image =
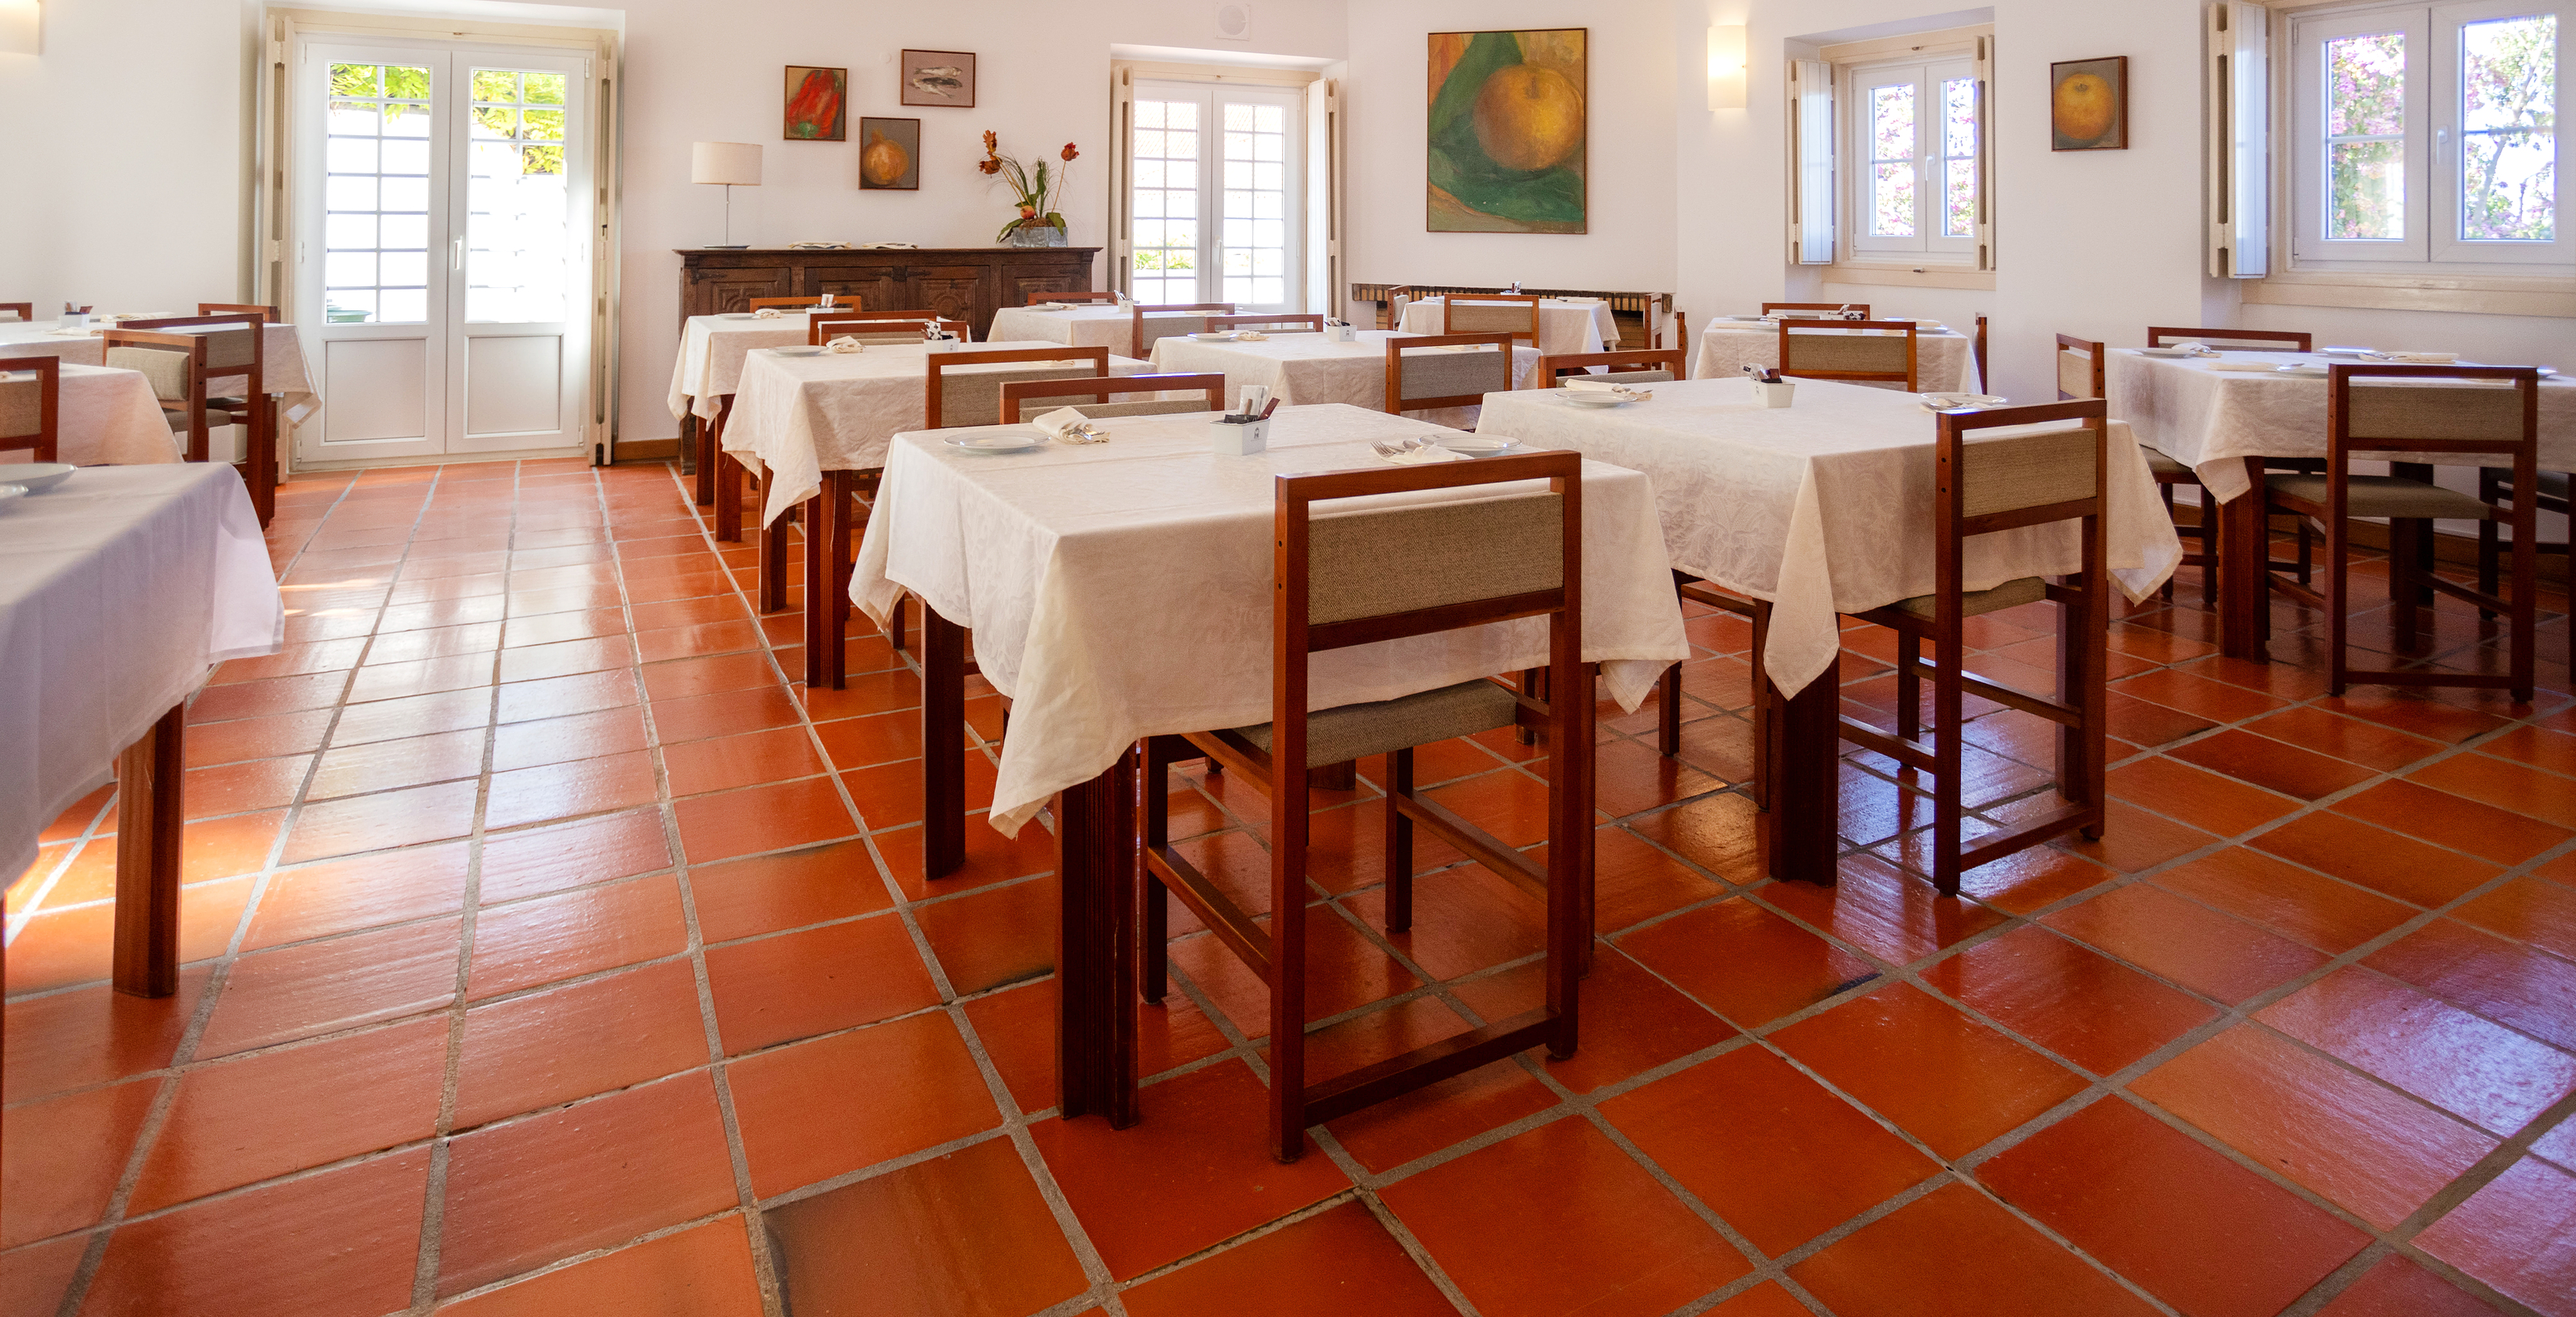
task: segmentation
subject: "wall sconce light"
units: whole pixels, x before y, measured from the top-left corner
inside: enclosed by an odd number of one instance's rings
[[[1741,110],[1747,107],[1746,27],[1742,25],[1714,25],[1707,28],[1708,88],[1708,105],[1711,110]]]
[[[40,21],[41,9],[39,0],[0,0],[0,54],[40,55]]]

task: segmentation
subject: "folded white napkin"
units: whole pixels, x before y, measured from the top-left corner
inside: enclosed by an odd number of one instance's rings
[[[1269,335],[1260,331],[1250,330],[1236,331],[1234,341],[1239,342],[1261,342],[1268,341]]]
[[[2437,352],[2376,352],[2369,354],[2373,360],[2399,364],[2453,364],[2459,360],[2457,354]]]
[[[1419,465],[1471,460],[1468,456],[1436,445],[1430,445],[1394,455],[1381,455],[1379,460],[1394,465]]]
[[[1564,387],[1575,390],[1609,393],[1637,401],[1648,400],[1654,396],[1651,390],[1643,390],[1615,381],[1577,376],[1564,381]]]
[[[777,307],[761,307],[752,312],[752,319],[773,320],[783,318],[783,314]]]
[[[2003,396],[1957,393],[1934,392],[1920,395],[1921,403],[1925,410],[1934,412],[1950,410],[1974,409],[1981,410],[2005,405],[2009,400]]]
[[[1043,311],[1058,311],[1071,309],[1071,304],[1060,302],[1047,302],[1034,305],[1031,309]]]
[[[2168,345],[2172,350],[2193,356],[2218,356],[2218,351],[2199,341],[2184,341]]]
[[[1085,416],[1075,408],[1068,405],[1038,416],[1031,423],[1051,439],[1061,442],[1078,443],[1103,442],[1109,432]]]
[[[854,336],[842,335],[829,340],[826,346],[830,352],[838,354],[858,353],[865,350],[866,345]]]
[[[1553,299],[1568,304],[1581,305],[1598,305],[1604,300],[1598,297],[1580,296],[1566,296]]]

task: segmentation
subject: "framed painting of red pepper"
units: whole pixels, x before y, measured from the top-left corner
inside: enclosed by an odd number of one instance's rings
[[[786,66],[783,136],[788,140],[823,141],[845,141],[847,136],[847,68]]]

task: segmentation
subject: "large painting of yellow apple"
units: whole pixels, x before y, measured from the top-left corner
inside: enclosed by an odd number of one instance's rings
[[[2127,98],[2126,57],[2053,63],[2051,108],[2052,150],[2126,149],[2127,145]]]
[[[1587,29],[1434,33],[1429,35],[1427,229],[1433,232],[1583,233],[1586,229],[1588,96]]]

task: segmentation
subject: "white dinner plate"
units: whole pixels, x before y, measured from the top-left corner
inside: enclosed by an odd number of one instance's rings
[[[748,312],[740,313],[719,313],[717,318],[732,320],[750,320],[758,318],[756,313]]]
[[[1238,337],[1240,331],[1209,331],[1205,332],[1192,332],[1187,335],[1190,339],[1201,341],[1232,341]]]
[[[57,463],[27,463],[0,466],[0,482],[17,485],[30,494],[44,492],[65,480],[76,468],[69,464]]]
[[[1496,455],[1516,447],[1517,441],[1510,438],[1471,434],[1462,434],[1434,440],[1442,447],[1454,452],[1478,456]]]
[[[5,509],[8,503],[26,497],[28,492],[24,486],[13,484],[0,484],[0,509]]]
[[[767,349],[771,354],[792,357],[810,357],[824,354],[828,351],[827,347],[808,345],[806,346],[783,346]]]
[[[1633,400],[1628,397],[1604,390],[1582,390],[1563,388],[1556,391],[1567,404],[1584,408],[1601,409],[1616,408]]]
[[[2158,358],[2182,358],[2198,355],[2185,349],[2170,347],[2148,347],[2128,350],[2137,355]]]
[[[1928,393],[1919,395],[1923,406],[1928,410],[1936,411],[1953,410],[1983,410],[2005,405],[2010,400],[2001,396],[1958,393]]]
[[[1043,434],[1031,430],[1014,433],[990,433],[947,438],[943,441],[959,451],[996,454],[1029,451],[1042,446],[1048,441]]]
[[[2303,377],[2322,378],[2329,376],[2329,368],[2320,364],[2301,363],[2276,367],[2275,374]]]

